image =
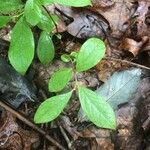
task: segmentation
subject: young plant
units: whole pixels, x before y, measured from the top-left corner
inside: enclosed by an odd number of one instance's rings
[[[88,70],[89,69],[96,65],[104,56],[105,52],[105,47],[104,42],[97,38],[90,38],[82,45],[80,50],[77,56],[72,54],[68,55],[63,55],[62,57],[63,61],[67,61],[66,62],[70,61],[73,63],[74,67],[70,68],[63,68],[53,74],[49,81],[49,91],[52,92],[59,92],[65,88],[65,87],[71,79],[75,79],[75,83],[74,87],[70,92],[52,97],[46,100],[40,105],[35,114],[34,119],[35,123],[45,123],[53,120],[58,117],[63,110],[67,104],[72,95],[73,91],[77,91],[82,109],[89,120],[99,127],[113,129],[117,128],[116,127],[116,123],[115,114],[113,110],[110,105],[106,102],[104,98],[97,95],[96,93],[80,84],[77,79],[77,73]]]
[[[10,48],[9,46],[8,56],[11,64],[20,74],[24,75],[28,69],[31,64],[35,54],[35,45],[34,36],[32,30],[35,26],[41,29],[41,34],[38,43],[37,51],[37,55],[42,64],[46,64],[50,63],[54,57],[55,53],[55,52],[52,40],[52,33],[51,33],[55,25],[54,21],[55,23],[59,19],[55,16],[49,15],[45,7],[45,5],[56,3],[69,6],[80,7],[86,6],[91,4],[90,0],[74,1],[76,0],[28,0],[24,3],[20,0],[0,0],[0,28],[4,27],[5,25],[11,21],[16,23],[13,29],[12,30]]]
[[[45,5],[50,4],[56,3],[69,6],[80,7],[91,5],[91,0],[83,0],[79,1],[71,0],[28,0],[24,3],[20,0],[0,0],[0,28],[4,27],[8,23],[11,21],[16,23],[13,29],[12,28],[10,47],[9,46],[8,56],[11,64],[20,74],[24,75],[28,69],[31,64],[35,54],[35,45],[34,36],[32,30],[35,26],[42,30],[41,32],[37,48],[37,55],[42,64],[48,64],[54,57],[55,53],[54,46],[52,40],[52,34],[51,32],[55,24],[53,23],[59,19],[55,16],[49,15],[45,9]],[[74,90],[78,91],[80,103],[82,108],[84,112],[91,121],[97,126],[107,128],[114,129],[116,126],[115,116],[113,110],[105,100],[94,92],[81,85],[75,80],[76,83],[74,87],[70,92],[52,97],[41,104],[36,113],[34,119],[36,123],[42,123],[51,121],[59,116],[59,115],[67,104]],[[105,51],[105,47],[103,42],[96,38],[91,38],[84,43],[80,51],[76,57],[71,56],[67,55],[62,58],[66,61],[70,60],[76,63],[74,68],[64,68],[55,73],[52,77],[49,82],[49,90],[52,92],[58,92],[62,90],[73,77],[77,79],[76,77],[78,72],[86,71],[94,66],[101,60],[104,55]]]

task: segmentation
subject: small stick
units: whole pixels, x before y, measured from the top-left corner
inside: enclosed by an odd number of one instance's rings
[[[61,125],[60,126],[58,122],[58,125],[60,129],[60,130],[64,137],[68,145],[68,148],[71,150],[71,141],[70,140],[65,132],[65,131]]]
[[[57,24],[56,23],[51,15],[47,9],[43,4],[42,6],[43,8],[47,13],[51,19],[54,24],[55,27],[57,32],[58,32]]]
[[[150,68],[143,65],[142,65],[135,63],[134,63],[130,61],[119,59],[111,57],[107,57],[103,58],[103,59],[115,61],[128,64],[133,66],[137,66],[136,67],[148,70],[150,70]]]
[[[55,140],[51,137],[43,130],[37,126],[27,119],[22,115],[13,109],[2,101],[0,101],[0,106],[1,106],[6,109],[6,110],[10,112],[19,119],[24,122],[24,123],[38,132],[42,135],[49,141],[60,149],[63,150],[65,150],[65,148]]]

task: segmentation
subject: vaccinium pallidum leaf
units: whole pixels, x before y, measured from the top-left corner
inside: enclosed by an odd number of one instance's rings
[[[67,62],[66,63],[71,61],[71,56],[67,54],[63,54],[62,56],[61,54],[61,59],[63,62]]]
[[[81,1],[77,0],[76,1],[74,0],[53,0],[54,2],[60,4],[69,6],[80,7],[91,5],[91,1],[89,0],[79,0]]]
[[[91,38],[87,40],[82,46],[78,54],[76,61],[76,68],[78,72],[85,71],[93,67],[104,57],[105,51],[105,46],[104,42],[97,38]]]
[[[41,32],[41,33],[38,43],[37,49],[37,53],[38,57],[41,62],[41,63],[46,64],[50,63],[53,59],[54,57],[55,51],[52,39],[51,40],[51,36],[46,32],[45,31]]]
[[[30,28],[26,22],[23,17],[19,19],[19,20],[16,24],[12,31],[11,40],[10,46],[8,54],[10,62],[15,69],[20,73],[23,75],[25,74],[33,59],[34,55],[34,41],[33,34]]]
[[[4,14],[7,13],[18,10],[19,9],[23,7],[23,4],[21,0],[0,0],[0,12]]]
[[[53,3],[53,0],[38,0],[40,3],[44,5],[51,4]]]
[[[67,104],[72,94],[72,90],[71,92],[64,94],[52,97],[46,100],[40,105],[35,114],[34,119],[35,123],[45,123],[53,120],[58,117],[61,112],[62,112],[64,108]]]
[[[27,22],[28,22],[32,25],[35,26],[39,21],[40,23],[41,16],[42,18],[42,13],[40,8],[36,2],[37,1],[32,0],[28,0],[26,3],[25,7],[25,11],[24,12]]]
[[[48,12],[42,12],[42,15],[40,21],[37,25],[40,29],[48,32],[49,33],[52,31],[55,25],[54,22],[56,23],[58,19],[58,17],[54,15],[51,15],[51,17],[46,13]]]
[[[67,84],[71,79],[73,74],[73,72],[72,68],[65,68],[61,69],[55,72],[52,76],[49,81],[49,91],[53,92],[57,92],[62,90]]]
[[[11,17],[9,16],[0,16],[0,28],[1,28],[7,24],[11,19]]]
[[[105,99],[98,95],[94,92],[84,87],[80,87],[79,85],[79,98],[83,112],[86,114],[87,118],[91,121],[96,125],[99,127],[106,128],[115,129],[116,127],[116,121],[115,114],[113,110],[109,104],[107,103]]]
[[[87,6],[92,4],[91,1],[92,0],[82,0],[78,1],[78,0],[77,1],[73,0],[40,0],[42,4],[49,4],[56,3],[68,6],[80,7]]]

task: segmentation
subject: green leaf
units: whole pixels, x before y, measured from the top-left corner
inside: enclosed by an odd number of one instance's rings
[[[34,122],[37,123],[46,123],[53,120],[58,117],[63,110],[64,108],[67,104],[72,94],[72,90],[71,92],[64,94],[52,97],[46,100],[40,105],[35,114],[34,118]]]
[[[58,71],[54,73],[49,81],[49,91],[53,92],[57,92],[62,90],[67,84],[71,79],[73,74],[73,72],[72,68],[65,68],[61,69]]]
[[[76,68],[78,72],[85,71],[93,67],[104,57],[106,47],[105,49],[105,47],[104,42],[97,38],[91,38],[87,40],[82,46],[78,54],[76,61]]]
[[[99,127],[113,129],[117,128],[116,127],[116,123],[115,114],[113,110],[109,104],[101,97],[99,96],[94,92],[84,87],[79,86],[78,88],[79,90],[79,98],[81,105],[82,108],[84,112],[87,116],[89,120],[93,122],[93,123]]]
[[[40,22],[38,23],[38,27],[42,30],[49,32],[53,32],[52,31],[55,25],[54,24],[54,23],[50,17],[46,12],[42,12],[44,13],[42,14]],[[56,23],[58,21],[58,17],[53,15],[51,16]]]
[[[28,22],[33,26],[34,26],[39,23],[42,16],[42,13],[40,7],[37,5],[38,4],[33,1],[35,0],[28,0],[26,3],[25,7],[25,11],[24,12],[27,22]]]
[[[71,52],[70,56],[74,58],[72,59],[76,59],[78,55],[78,52]]]
[[[39,0],[42,5],[44,5],[53,4],[53,0]]]
[[[54,35],[60,40],[62,39],[62,35],[58,33]]]
[[[78,1],[72,0],[41,0],[39,1],[43,4],[48,4],[57,3],[62,5],[71,6],[78,7],[82,7],[90,5],[92,5],[91,0],[79,0],[81,1],[77,0]]]
[[[50,63],[53,59],[54,57],[55,51],[54,47],[53,42],[50,36],[47,32],[43,31],[40,36],[38,43],[37,49],[37,53],[38,57],[41,62],[41,63],[46,64]]]
[[[61,54],[61,59],[63,62],[67,62],[66,63],[71,61],[71,59],[70,55],[64,54],[62,56]]]
[[[101,87],[96,90],[96,93],[99,95],[103,96],[106,100],[113,108],[113,109],[117,109],[120,104],[128,102],[130,100],[134,97],[141,79],[141,69],[133,68],[133,69],[121,71],[122,72],[115,72]]]
[[[11,17],[9,16],[0,16],[0,28],[4,27],[11,19]]]
[[[9,50],[8,55],[10,62],[15,69],[20,73],[23,75],[24,75],[31,63],[33,59],[34,55],[34,40],[32,32],[30,28],[24,20],[23,18],[20,18],[18,22],[16,24],[12,31],[10,47]]]
[[[81,7],[85,6],[92,5],[90,0],[53,0],[54,3],[62,4],[63,5],[77,7]]]
[[[15,11],[23,7],[23,2],[22,4],[21,0],[0,0],[0,12],[4,14],[14,11]]]

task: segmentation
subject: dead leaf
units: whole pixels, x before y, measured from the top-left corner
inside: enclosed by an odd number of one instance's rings
[[[147,44],[149,37],[147,36],[143,36],[145,37],[142,37],[141,41],[138,42],[132,39],[126,38],[123,40],[121,45],[120,48],[126,51],[128,51],[132,53],[135,58],[139,53],[140,53],[141,49],[146,42]]]
[[[66,23],[66,28],[67,32],[76,37],[81,38],[87,38],[95,36],[100,37],[103,39],[107,37],[105,36],[108,35],[110,31],[109,23],[107,21],[102,15],[98,15],[87,10],[79,9],[79,8],[77,9],[69,7],[62,6],[60,5],[56,5],[54,13],[57,14],[64,23]],[[52,7],[48,7],[49,11],[51,11],[50,8]]]
[[[114,150],[114,145],[111,140],[111,131],[109,130],[103,129],[99,129],[93,126],[86,128],[81,132],[80,131],[82,138],[87,139],[89,139],[89,144],[91,148],[91,150],[95,150],[99,149],[106,150]]]
[[[97,94],[105,98],[106,101],[111,105],[114,110],[118,109],[118,107],[119,105],[127,102],[133,97],[136,92],[139,85],[141,74],[141,69],[133,68],[132,69],[126,70],[120,72],[116,72],[100,87],[96,90]]]
[[[93,7],[92,5],[92,7],[100,8],[104,8],[112,6],[115,2],[112,0],[92,0]]]
[[[133,26],[136,26],[137,30],[137,31],[136,35],[134,33],[134,36],[137,36],[139,38],[143,37],[144,36],[149,36],[150,34],[150,29],[148,23],[149,13],[150,1],[146,0],[138,0],[138,5],[139,5],[135,13],[134,14],[135,18],[134,19],[133,18],[134,22]],[[146,20],[147,18],[147,22]]]
[[[16,122],[16,118],[10,113],[4,110],[3,109],[0,119],[1,120],[0,125],[0,149],[18,150],[30,150],[32,147],[37,148],[37,147],[39,144],[39,138],[38,134],[32,131],[25,130],[20,127],[19,126]]]
[[[129,24],[129,22],[128,22],[133,14],[135,10],[136,9],[132,6],[134,6],[133,2],[132,4],[129,0],[118,0],[113,3],[115,4],[110,7],[106,9],[103,9],[92,7],[89,9],[91,10],[98,13],[99,14],[100,14],[109,22],[111,30],[112,30],[112,35],[116,35],[120,37],[124,31],[128,28]]]
[[[36,89],[34,85],[29,82],[25,77],[20,75],[11,65],[9,65],[7,61],[1,57],[0,58],[0,98],[9,103],[12,107],[17,108],[23,103],[27,101],[32,101],[30,102],[37,101],[36,93]]]
[[[112,73],[116,71],[121,70],[124,68],[124,70],[126,66],[121,63],[122,62],[117,62],[109,60],[104,60],[100,61],[96,66],[97,71],[98,69],[98,77],[100,81],[106,82],[107,79],[108,81],[108,79],[112,74]]]

